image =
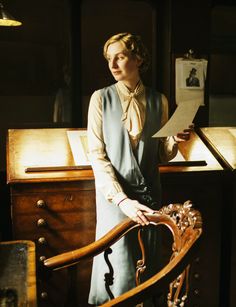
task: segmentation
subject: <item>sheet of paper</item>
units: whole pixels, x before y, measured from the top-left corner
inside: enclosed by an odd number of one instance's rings
[[[88,149],[87,140],[87,131],[85,130],[70,130],[72,131],[67,131],[67,134],[72,153],[75,163],[75,165],[81,166],[84,165],[90,165],[90,161],[89,161],[87,153]]]
[[[177,105],[185,101],[194,100],[199,100],[201,105],[204,105],[204,92],[205,82],[207,71],[207,60],[204,59],[186,60],[182,58],[176,58],[176,65],[175,69],[176,75],[176,90],[175,88],[176,95],[176,103]],[[194,80],[198,79],[199,83],[198,84],[194,83],[187,83],[187,81],[190,76],[190,72],[194,70],[195,74],[194,75],[195,79]]]
[[[191,125],[200,105],[199,101],[185,101],[178,105],[174,113],[166,124],[158,131],[152,136],[158,138],[162,137],[175,136],[179,133],[184,131],[183,130],[188,128]]]

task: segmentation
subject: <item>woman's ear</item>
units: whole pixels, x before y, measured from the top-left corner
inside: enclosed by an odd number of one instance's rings
[[[137,57],[137,64],[139,68],[142,64],[143,62],[143,59],[139,57]]]

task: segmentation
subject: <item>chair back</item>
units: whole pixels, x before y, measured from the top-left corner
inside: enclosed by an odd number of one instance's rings
[[[128,218],[115,227],[100,239],[84,247],[49,258],[44,261],[44,266],[56,270],[71,266],[84,260],[95,256],[102,252],[109,253],[109,248],[122,237],[134,229],[138,229],[138,239],[141,251],[141,259],[137,260],[136,273],[136,287],[102,305],[103,307],[114,306],[132,306],[139,303],[152,296],[162,292],[168,288],[167,302],[168,306],[183,306],[187,299],[189,286],[189,280],[188,280],[190,264],[198,249],[199,238],[202,232],[202,219],[199,211],[193,208],[191,201],[187,201],[183,204],[172,204],[164,206],[153,214],[147,214],[150,224],[145,226],[140,225]],[[140,284],[141,276],[145,270],[146,265],[145,260],[145,249],[142,240],[141,234],[143,227],[150,227],[150,225],[158,226],[163,225],[171,232],[173,240],[171,256],[169,262],[158,272],[146,281]]]

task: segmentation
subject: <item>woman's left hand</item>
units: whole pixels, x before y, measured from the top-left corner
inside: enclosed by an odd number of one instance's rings
[[[191,133],[194,129],[194,124],[191,124],[188,129],[186,129],[182,132],[177,133],[176,137],[175,135],[174,137],[175,141],[180,142],[188,141],[190,139],[190,135]]]
[[[144,205],[139,203],[137,200],[133,200],[128,198],[125,198],[119,205],[119,207],[123,213],[137,223],[142,224],[140,225],[144,226],[149,224],[149,221],[145,214],[147,213],[152,214],[154,213],[154,210]]]

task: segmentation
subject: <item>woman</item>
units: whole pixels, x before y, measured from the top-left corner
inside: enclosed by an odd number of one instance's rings
[[[122,220],[128,216],[136,222],[144,225],[149,223],[146,213],[151,213],[160,208],[161,201],[159,173],[157,167],[158,163],[172,159],[176,154],[178,150],[177,142],[189,138],[189,132],[182,133],[180,138],[171,138],[157,139],[151,137],[168,121],[168,104],[165,96],[143,85],[141,75],[146,71],[149,62],[148,53],[139,36],[128,33],[121,33],[111,37],[104,45],[104,55],[108,63],[109,68],[116,82],[115,84],[94,92],[91,97],[88,115],[88,134],[89,154],[95,177],[96,191],[96,208],[97,216],[96,239],[101,237]],[[123,238],[112,247],[112,252],[109,257],[113,272],[113,281],[108,290],[104,283],[104,275],[110,271],[103,254],[95,257],[93,265],[89,303],[97,306],[108,300],[121,294],[135,286],[135,270],[136,262],[139,258],[139,251],[135,239],[130,235]],[[146,257],[154,257],[157,247],[156,234],[150,230],[145,233],[145,243],[149,248],[150,254]],[[148,279],[148,271],[144,277]]]

